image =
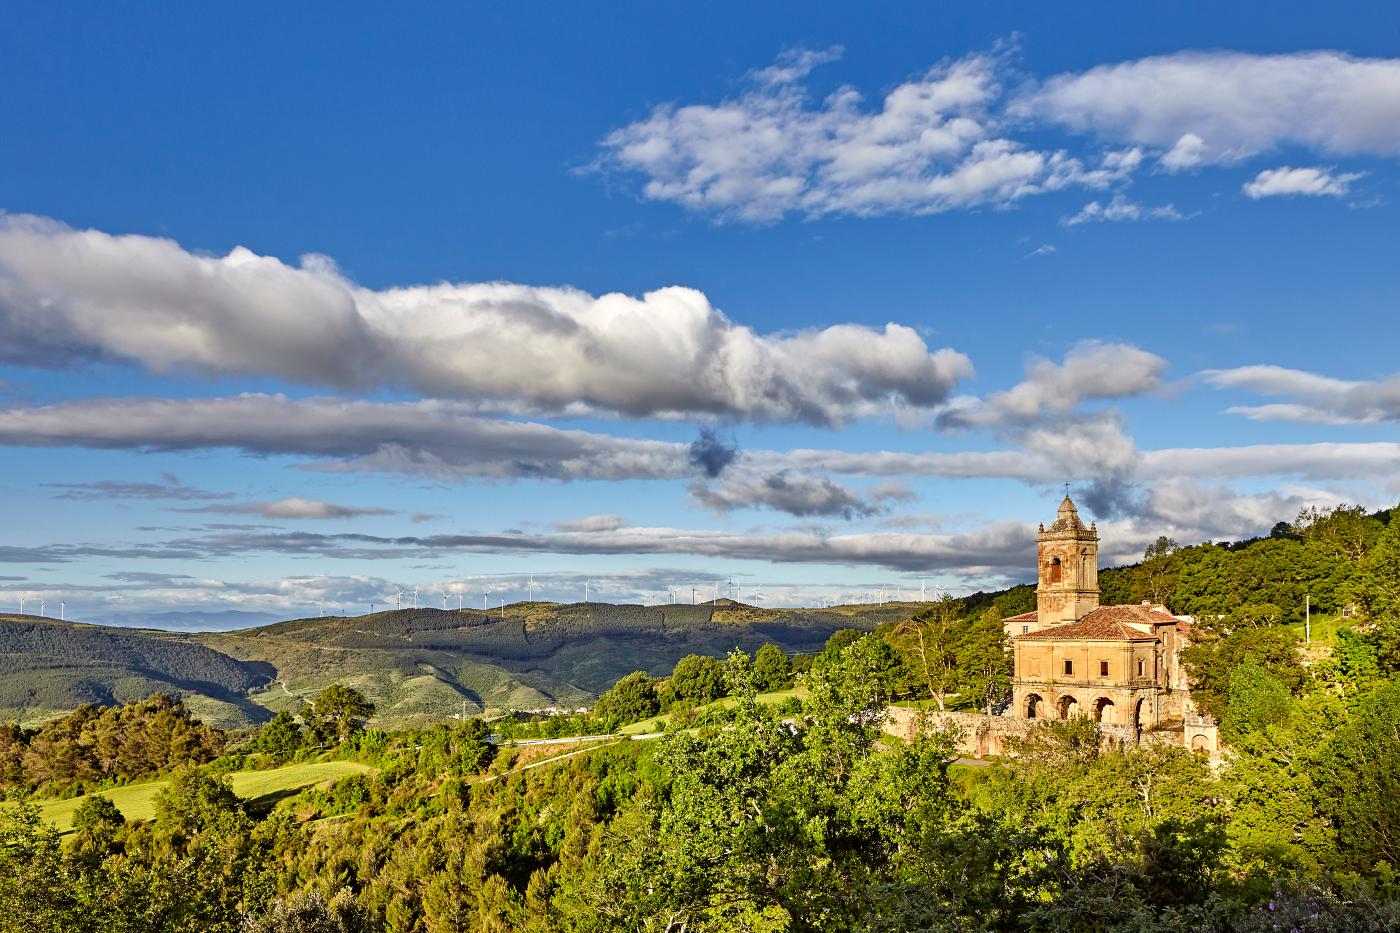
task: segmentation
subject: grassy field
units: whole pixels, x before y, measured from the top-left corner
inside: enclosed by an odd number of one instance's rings
[[[623,734],[632,735],[663,731],[671,719],[669,715],[661,715],[626,726],[619,730]],[[756,697],[758,702],[768,705],[779,705],[791,698],[805,699],[807,695],[805,687],[793,687],[785,690],[761,694]],[[733,697],[727,697],[706,706],[698,708],[698,711],[714,708],[728,708],[737,702]]]
[[[1340,616],[1325,616],[1314,612],[1311,621],[1311,636],[1312,642],[1330,646],[1335,644],[1337,631],[1342,628],[1354,627],[1358,620],[1354,619],[1345,619]],[[1301,641],[1304,639],[1305,627],[1303,622],[1288,623],[1285,627]]]
[[[340,761],[321,761],[293,764],[270,770],[237,772],[229,774],[229,782],[235,793],[246,800],[274,797],[301,790],[312,785],[328,783],[347,774],[371,771],[371,767],[360,763]],[[127,819],[152,819],[155,814],[155,798],[168,785],[166,781],[145,782],[98,792],[111,799]],[[63,800],[40,801],[39,805],[44,818],[52,822],[64,833],[71,829],[73,815],[84,798],[77,797]]]

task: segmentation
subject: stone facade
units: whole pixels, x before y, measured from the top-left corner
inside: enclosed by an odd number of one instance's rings
[[[1024,737],[1042,720],[1089,716],[1099,724],[1100,739],[1107,745],[1151,743],[1180,746],[1207,753],[1217,762],[1220,750],[1216,723],[1198,712],[1191,701],[1189,680],[1180,663],[1181,651],[1189,644],[1191,620],[1153,604],[1100,606],[1097,574],[1098,536],[1095,525],[1085,526],[1067,495],[1049,529],[1042,525],[1037,536],[1037,610],[1002,620],[1014,659],[1011,702],[1002,715],[957,712],[927,713],[891,706],[885,724],[886,731],[909,739],[926,722],[957,734],[960,754],[975,757],[1005,754],[1007,737]]]
[[[1220,748],[1215,723],[1199,713],[1191,702],[1189,681],[1180,662],[1181,651],[1190,643],[1191,619],[1171,614],[1165,606],[1152,604],[1100,606],[1097,573],[1098,536],[1095,525],[1084,526],[1071,499],[1065,496],[1049,529],[1042,525],[1037,536],[1037,610],[1003,620],[1014,657],[1012,700],[1003,717],[1024,722],[1086,716],[1100,723],[1101,732],[1123,733],[1117,740],[1165,742],[1217,754]]]

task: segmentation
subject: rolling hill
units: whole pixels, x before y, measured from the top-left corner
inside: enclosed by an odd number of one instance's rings
[[[230,632],[195,633],[82,625],[28,616],[0,616],[0,718],[34,722],[86,702],[117,703],[159,691],[180,695],[202,719],[227,727],[255,724],[282,709],[294,710],[330,682],[347,683],[365,692],[379,707],[378,723],[388,726],[415,724],[456,714],[586,705],[622,675],[638,669],[665,675],[679,658],[692,653],[720,656],[737,647],[751,652],[770,640],[791,653],[817,651],[833,631],[843,628],[872,629],[881,622],[908,617],[920,609],[917,603],[848,606],[816,610],[758,608],[723,599],[714,604],[656,606],[523,602],[486,613],[476,610],[405,609],[360,616],[298,619]]]
[[[217,650],[160,631],[102,627],[28,616],[0,616],[0,718],[30,721],[60,713],[87,702],[99,705],[121,704],[157,691],[191,698],[193,708],[210,721],[255,720],[262,715],[247,693],[273,678],[275,671],[266,664],[237,660]]]

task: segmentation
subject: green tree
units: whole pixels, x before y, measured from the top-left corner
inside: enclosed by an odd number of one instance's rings
[[[1166,536],[1159,536],[1152,544],[1148,545],[1138,569],[1136,588],[1140,597],[1158,604],[1166,603],[1170,598],[1175,585],[1176,562],[1173,557],[1179,549],[1177,542]]]
[[[286,761],[293,757],[305,744],[305,736],[301,727],[290,713],[283,711],[278,714],[259,729],[249,746],[250,750],[267,754],[280,761]]]
[[[637,671],[623,677],[599,698],[593,708],[593,714],[610,728],[642,720],[659,712],[658,694],[655,680],[643,671]]]
[[[994,609],[989,609],[969,624],[956,646],[956,664],[961,695],[975,699],[978,707],[986,709],[1009,692],[1013,670],[1013,655],[1008,651],[1001,615]]]
[[[1251,654],[1230,671],[1228,682],[1228,706],[1220,723],[1221,735],[1228,741],[1233,741],[1244,735],[1286,721],[1293,711],[1293,700],[1288,688],[1264,668]]]
[[[1223,636],[1213,634],[1204,627],[1198,627],[1196,637],[1201,639],[1182,652],[1182,660],[1194,682],[1192,697],[1197,706],[1220,721],[1227,715],[1230,698],[1230,679],[1233,671],[1249,658],[1292,693],[1299,692],[1306,678],[1297,651],[1297,638],[1285,629],[1276,627],[1238,628]]]
[[[72,826],[73,831],[69,844],[70,852],[92,863],[99,863],[108,856],[119,850],[119,835],[125,824],[124,816],[108,797],[98,794],[92,794],[83,798],[74,814]]]
[[[788,686],[792,676],[791,661],[778,645],[766,642],[755,654],[753,664],[753,673],[757,687],[761,691],[768,692],[780,690]]]
[[[1337,856],[1343,868],[1366,872],[1380,865],[1400,865],[1400,732],[1400,683],[1389,682],[1376,689],[1362,704],[1344,727],[1337,731],[1313,765],[1320,790],[1320,809],[1329,816],[1337,834]]]
[[[707,703],[724,696],[727,691],[725,665],[716,659],[702,655],[691,654],[680,659],[674,667],[665,687],[665,705],[680,701],[695,705]]]
[[[1347,594],[1359,607],[1366,618],[1376,622],[1400,619],[1400,518],[1395,517],[1400,511],[1398,506],[1383,533],[1379,535],[1375,545],[1360,562],[1357,573],[1347,589]]]
[[[319,693],[305,713],[305,717],[314,734],[323,742],[343,742],[362,729],[375,710],[375,705],[356,689],[339,684],[333,684]]]
[[[956,691],[959,683],[956,649],[961,621],[959,617],[960,603],[945,595],[923,612],[898,624],[890,631],[887,639],[898,654],[913,686],[936,703],[940,711],[945,710],[947,696]]]

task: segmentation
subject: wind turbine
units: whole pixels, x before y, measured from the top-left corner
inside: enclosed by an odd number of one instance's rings
[[[459,614],[463,608],[463,594],[460,587],[458,592],[459,608]]]
[[[60,601],[60,621],[66,621],[66,606],[64,601]]]
[[[482,592],[483,594],[483,610],[484,612],[488,611],[488,599],[490,591],[487,587],[483,586]]]
[[[21,593],[19,596],[19,614],[24,615],[25,596]]]
[[[396,590],[395,599],[395,609],[397,611],[402,609],[402,599],[403,593],[401,587]]]
[[[46,616],[46,600],[41,597],[41,607],[40,616],[42,617]]]
[[[587,578],[585,580],[585,604],[590,601],[590,595],[591,579]]]
[[[447,611],[448,594],[445,590],[441,592],[442,601],[442,605],[443,611]]]
[[[527,601],[533,602],[533,594],[537,586],[533,579],[533,575],[531,574],[528,579],[527,584]]]
[[[413,608],[415,609],[419,608],[419,590],[418,586],[415,586],[414,589]]]
[[[713,595],[712,604],[717,605],[718,600],[719,582],[715,581],[713,585]]]

